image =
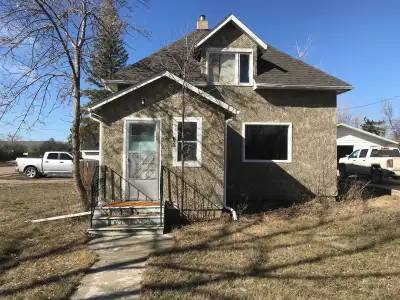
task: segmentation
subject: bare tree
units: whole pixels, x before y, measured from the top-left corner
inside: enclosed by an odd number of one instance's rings
[[[306,42],[303,46],[299,46],[298,42],[297,41],[295,46],[297,54],[298,59],[299,59],[303,61],[305,60],[309,53],[310,45],[311,47],[312,41],[311,36],[309,35]]]
[[[180,77],[183,81],[180,92],[181,112],[181,125],[178,124],[178,137],[180,137],[180,141],[178,143],[179,151],[181,155],[181,185],[183,190],[185,183],[185,160],[190,153],[195,150],[191,144],[185,142],[187,135],[185,122],[186,118],[186,111],[187,103],[189,100],[189,95],[188,82],[192,82],[194,79],[194,74],[200,67],[200,63],[194,59],[196,50],[196,44],[199,39],[194,33],[191,37],[185,34],[183,47],[179,48],[171,47],[171,44],[166,46],[164,55],[160,56],[160,62],[164,69],[171,71],[174,74],[180,74]],[[184,190],[181,194],[181,205],[183,204],[185,195]]]
[[[73,102],[72,145],[74,160],[74,176],[77,194],[81,200],[83,209],[87,209],[89,205],[85,189],[82,183],[79,164],[80,139],[79,135],[81,104],[81,80],[84,75],[87,55],[93,46],[96,36],[97,29],[103,25],[100,16],[100,1],[92,0],[40,0],[20,1],[0,0],[0,23],[2,27],[0,34],[0,46],[3,50],[1,58],[3,63],[3,68],[7,72],[1,81],[0,120],[14,108],[20,109],[19,114],[15,119],[18,123],[16,133],[25,125],[31,127],[40,122],[59,104]],[[121,1],[115,0],[117,4],[127,6],[127,11],[131,11],[133,4],[138,3],[147,4],[148,0],[141,0]],[[124,30],[141,30],[125,23]]]
[[[397,119],[394,115],[394,111],[393,106],[391,101],[387,100],[382,103],[381,109],[384,116],[388,125],[387,134],[388,132],[389,137],[396,141],[400,141],[400,119]]]
[[[353,117],[349,110],[347,109],[338,109],[337,112],[337,123],[341,123],[349,125],[352,125],[353,121]]]

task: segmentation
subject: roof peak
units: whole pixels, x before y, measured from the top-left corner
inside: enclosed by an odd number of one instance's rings
[[[227,24],[227,23],[232,22],[240,29],[252,39],[253,39],[256,44],[264,50],[268,48],[267,44],[263,41],[243,23],[232,13],[230,13],[227,17],[214,27],[201,41],[196,44],[196,48],[197,47],[201,46],[204,42],[210,38],[217,32]]]

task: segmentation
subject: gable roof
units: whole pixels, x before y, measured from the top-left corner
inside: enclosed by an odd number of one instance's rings
[[[196,30],[171,43],[152,54],[131,65],[118,71],[110,81],[131,81],[133,80],[137,82],[144,80],[159,73],[167,70],[176,75],[180,75],[181,71],[179,68],[180,54],[183,54],[186,41],[186,39],[188,44],[194,44],[205,36],[210,31],[207,29]],[[201,74],[199,63],[195,58],[191,58],[190,62],[193,67],[193,72],[191,72],[192,77],[192,81],[199,81],[206,80],[205,75]]]
[[[373,137],[379,140],[380,140],[394,144],[399,144],[399,142],[394,141],[377,135],[363,130],[349,125],[343,123],[339,123],[338,125],[337,123],[337,128],[342,127],[349,129],[353,131],[358,132],[365,135]]]
[[[218,106],[231,114],[237,114],[240,112],[235,108],[222,101],[217,99],[209,94],[187,82],[177,76],[173,74],[168,71],[165,71],[143,81],[137,83],[127,88],[116,93],[112,94],[105,98],[99,101],[94,103],[89,107],[89,112],[96,109],[135,90],[157,80],[164,77],[169,78],[174,81],[206,99],[210,102]]]
[[[340,93],[354,89],[351,85],[331,75],[268,45],[265,50],[260,49],[261,53],[257,58],[257,67],[255,79],[255,88],[271,88],[332,90]],[[199,29],[192,32],[145,58],[117,72],[109,82],[121,83],[125,81],[128,84],[144,80],[167,70],[179,77],[182,72],[179,68],[180,57],[186,44],[199,46],[201,44],[221,29],[226,24],[231,21],[236,24],[240,24],[239,29],[245,32],[243,26],[247,29],[234,15],[230,15],[211,30],[205,29]],[[191,72],[190,71],[191,78],[187,80],[195,85],[207,85],[207,79],[206,75],[202,74],[199,60],[194,57],[190,58]]]
[[[260,47],[264,50],[268,49],[267,48],[267,44],[264,42],[257,36],[244,24],[232,14],[230,14],[222,21],[210,31],[208,33],[205,37],[196,44],[196,48],[200,47],[200,46],[210,38],[228,23],[231,22],[233,23],[246,34]]]
[[[258,61],[258,75],[254,77],[258,88],[262,87],[271,88],[300,88],[331,89],[341,91],[347,91],[355,88],[342,80],[335,77],[319,69],[308,64],[285,53],[269,45],[268,49],[266,50]]]

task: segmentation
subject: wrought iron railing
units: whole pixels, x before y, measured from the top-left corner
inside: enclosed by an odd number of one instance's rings
[[[167,198],[164,202],[168,202],[176,206],[179,210],[181,215],[189,220],[195,220],[216,218],[218,213],[223,209],[207,197],[208,196],[201,192],[192,184],[185,181],[182,182],[182,177],[176,172],[165,166],[162,166],[161,170],[160,189],[162,197],[165,195]]]
[[[113,202],[136,201],[149,201],[154,202],[153,198],[148,197],[145,193],[115,171],[107,166],[103,165],[101,166],[97,166],[93,173],[91,188],[91,223],[94,213],[94,212],[99,203],[99,199],[103,199],[103,201],[108,203]],[[162,225],[162,201],[160,201],[160,222]]]

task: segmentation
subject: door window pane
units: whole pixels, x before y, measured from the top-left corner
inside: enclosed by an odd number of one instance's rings
[[[361,158],[365,158],[367,156],[368,150],[369,149],[362,149],[360,154],[359,157]]]
[[[58,153],[49,153],[47,157],[47,159],[52,160],[57,160],[58,158]]]
[[[250,55],[248,54],[240,54],[240,71],[239,69],[240,74],[239,75],[240,79],[240,83],[249,83],[249,69]]]
[[[72,160],[72,157],[65,153],[60,153],[60,160]]]
[[[144,150],[151,151],[156,151],[156,146],[157,146],[155,133],[156,129],[156,124],[130,124],[129,141],[129,151],[140,151]]]
[[[349,157],[350,158],[357,158],[360,151],[361,150],[357,150],[353,152]]]
[[[288,160],[288,141],[289,133],[288,135],[289,125],[267,125],[245,124],[245,160]]]

